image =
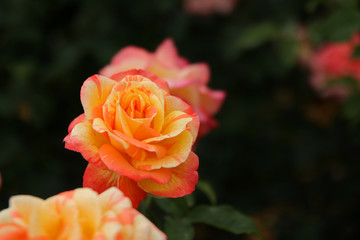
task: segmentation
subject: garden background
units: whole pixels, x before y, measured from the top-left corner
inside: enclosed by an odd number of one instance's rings
[[[360,29],[360,2],[353,0],[240,0],[231,12],[202,15],[187,12],[180,0],[95,1],[45,0],[2,0],[0,4],[0,117],[1,128],[0,149],[0,171],[3,179],[0,194],[0,209],[7,208],[10,195],[29,194],[45,198],[63,191],[81,187],[83,173],[87,163],[79,154],[65,149],[63,142],[69,123],[82,112],[79,95],[82,82],[106,65],[117,51],[126,46],[133,45],[152,51],[167,37],[173,38],[180,54],[192,62],[207,62],[211,70],[210,88],[226,90],[227,97],[221,110],[216,116],[220,126],[199,140],[195,151],[200,159],[199,173],[200,181],[209,183],[216,193],[217,203],[231,205],[254,220],[265,239],[307,240],[316,239],[359,239],[360,167],[359,155],[360,145],[360,98],[357,92],[342,101],[331,97],[324,98],[310,86],[311,69],[302,61],[309,45],[315,49],[330,41],[348,41],[354,33]],[[215,228],[197,224],[195,230],[195,239],[250,239],[247,235],[234,235]],[[199,203],[209,203],[209,198],[197,188],[195,195]]]

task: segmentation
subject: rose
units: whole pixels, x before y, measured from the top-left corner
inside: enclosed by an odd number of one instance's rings
[[[110,64],[104,67],[100,72],[100,74],[108,77],[119,72],[135,68],[142,69],[152,73],[167,81],[169,85],[171,94],[179,97],[186,102],[191,105],[200,118],[200,125],[199,136],[202,136],[218,125],[213,117],[219,110],[225,98],[225,91],[213,91],[207,87],[210,77],[210,73],[208,65],[204,63],[189,64],[187,60],[178,55],[175,45],[171,39],[166,39],[157,49],[154,53],[148,52],[144,49],[132,46],[125,47],[114,56]]]
[[[356,47],[360,44],[360,35],[355,34],[350,41],[338,43],[328,43],[318,50],[314,52],[310,60],[310,65],[312,72],[311,83],[314,88],[319,91],[325,96],[334,96],[340,98],[345,98],[350,92],[349,87],[331,84],[331,81],[346,77],[350,77],[359,82],[360,80],[360,59],[352,57]]]
[[[235,6],[238,2],[238,0],[184,0],[185,2],[184,1],[185,10],[189,13],[201,15],[209,15],[213,13],[228,14],[233,10]]]
[[[141,70],[132,70],[114,75],[110,78],[98,75],[94,75],[85,81],[81,89],[81,101],[85,112],[75,119],[69,126],[69,134],[64,138],[66,148],[79,152],[89,163],[84,175],[83,187],[89,187],[99,192],[103,191],[112,186],[118,186],[132,201],[134,206],[138,206],[139,202],[149,193],[165,197],[180,197],[192,192],[198,179],[198,158],[191,150],[193,144],[196,139],[199,125],[199,119],[190,106],[177,97],[169,95],[167,83],[154,75]]]
[[[0,211],[0,240],[50,240],[55,239],[78,240],[82,239],[95,240],[120,239],[166,239],[166,235],[158,229],[146,218],[132,207],[129,199],[125,197],[121,191],[113,187],[99,195],[91,189],[81,188],[59,194],[45,200],[35,197],[27,195],[21,195],[10,197],[10,208]]]

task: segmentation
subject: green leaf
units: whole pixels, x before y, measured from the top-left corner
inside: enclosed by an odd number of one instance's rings
[[[267,22],[266,22],[251,26],[247,28],[243,31],[242,32],[236,41],[236,49],[239,50],[244,50],[253,48],[257,47],[266,42],[270,40],[276,35],[277,31],[278,30],[276,26],[271,23]]]
[[[155,203],[163,210],[168,213],[172,214],[175,216],[181,216],[179,217],[187,216],[189,212],[187,201],[183,198],[176,198],[172,199],[168,198],[154,198]]]
[[[209,183],[204,181],[199,180],[196,186],[196,187],[200,190],[207,196],[211,203],[211,204],[215,205],[217,201],[217,200],[215,192]]]
[[[168,240],[192,240],[194,236],[194,230],[191,223],[190,219],[186,218],[174,219],[166,216],[165,221],[165,229],[164,231],[168,238]]]
[[[196,208],[189,214],[193,223],[201,223],[206,224],[230,232],[234,234],[245,234],[243,233],[255,235],[262,238],[254,222],[248,217],[243,214],[232,207],[227,205],[217,206],[207,206],[203,205]]]

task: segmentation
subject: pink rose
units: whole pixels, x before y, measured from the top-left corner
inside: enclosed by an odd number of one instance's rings
[[[310,60],[310,65],[312,72],[311,83],[314,88],[319,91],[325,96],[334,96],[340,98],[344,98],[350,93],[350,89],[345,86],[333,85],[329,87],[330,81],[346,77],[351,77],[360,83],[360,59],[352,57],[355,49],[360,43],[360,35],[355,34],[350,41],[337,43],[328,43],[314,53]]]
[[[187,60],[179,56],[173,41],[167,38],[157,49],[153,54],[141,48],[133,46],[129,46],[122,49],[113,57],[110,64],[101,69],[100,74],[109,77],[119,72],[135,68],[145,70],[154,74],[168,82],[171,95],[175,95],[191,105],[200,118],[200,124],[199,137],[207,133],[212,129],[217,126],[217,122],[213,117],[219,110],[223,103],[225,96],[225,92],[218,90],[212,90],[207,87],[210,77],[210,71],[207,63],[201,63],[189,64]]]

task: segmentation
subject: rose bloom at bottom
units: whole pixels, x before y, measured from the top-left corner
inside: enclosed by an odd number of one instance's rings
[[[88,188],[80,188],[72,191],[64,192],[44,200],[33,196],[25,195],[14,196],[10,198],[10,207],[0,212],[0,240],[50,240],[54,239],[61,240],[108,240],[112,239],[117,240],[134,239],[132,240],[163,239],[167,239],[166,235],[162,232],[146,218],[140,213],[132,207],[131,202],[119,189],[112,187],[100,194]]]

